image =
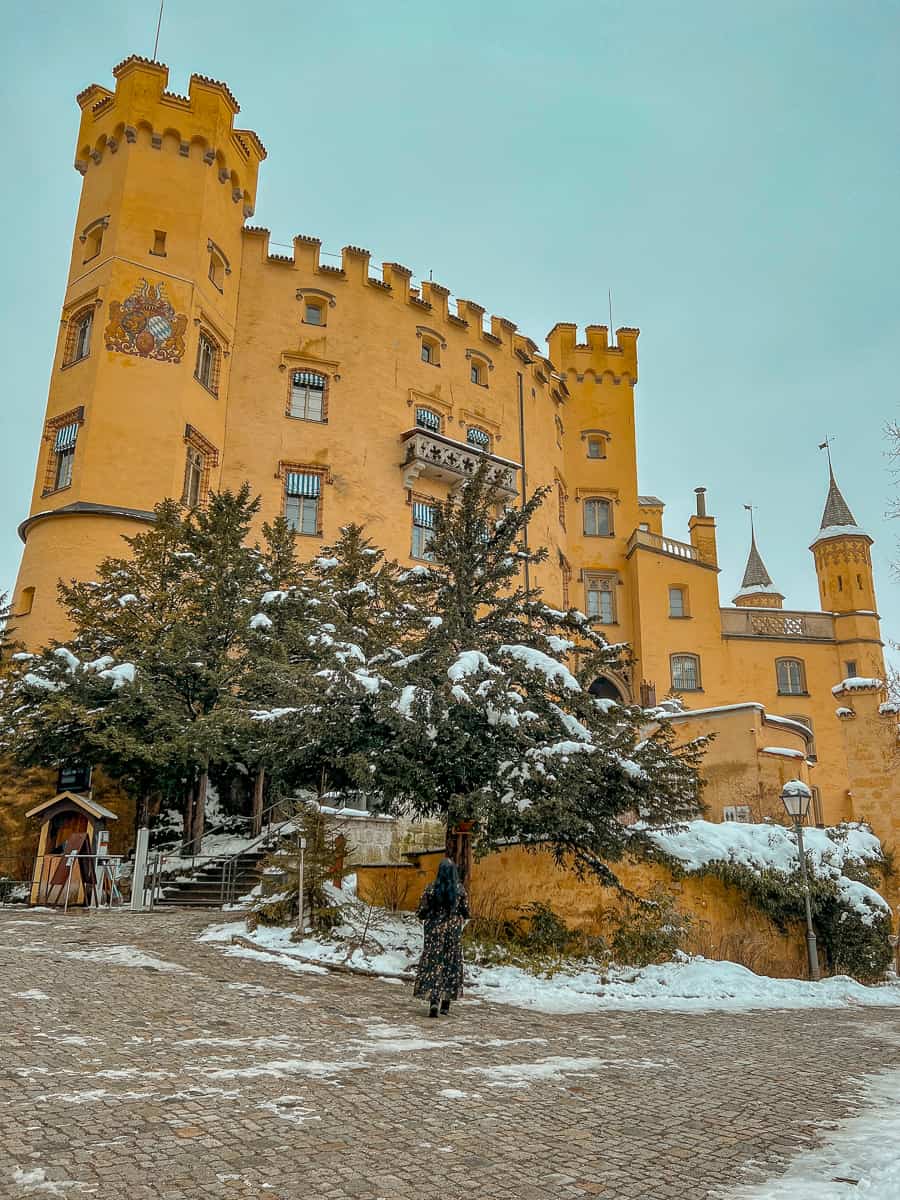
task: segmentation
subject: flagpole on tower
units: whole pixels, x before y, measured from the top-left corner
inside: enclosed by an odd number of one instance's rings
[[[160,0],[159,13],[153,52],[152,59],[156,61],[158,49],[161,25],[163,14],[164,0]]]
[[[825,450],[827,455],[830,473],[833,473],[830,445],[834,439],[831,437],[826,437],[824,441],[817,446],[821,450]]]

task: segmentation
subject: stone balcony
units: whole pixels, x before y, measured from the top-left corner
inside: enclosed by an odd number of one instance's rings
[[[630,537],[627,549],[628,557],[638,548],[645,548],[668,556],[699,563],[705,562],[698,549],[690,543],[686,543],[639,528],[634,531]]]
[[[477,449],[473,446],[453,440],[442,435],[415,428],[404,433],[401,437],[403,452],[402,467],[404,487],[414,488],[418,479],[422,477],[440,482],[452,488],[474,476],[480,464],[485,460],[490,464],[488,478],[494,489],[502,499],[510,499],[519,494],[517,474],[520,464]]]
[[[720,610],[723,637],[780,640],[833,641],[835,637],[833,617],[828,613],[746,608],[724,608]]]

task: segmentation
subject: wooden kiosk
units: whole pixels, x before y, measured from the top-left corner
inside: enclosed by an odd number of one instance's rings
[[[67,790],[27,811],[26,817],[40,819],[41,828],[29,903],[33,905],[60,906],[77,906],[91,903],[98,881],[98,855],[102,863],[108,842],[108,824],[118,819],[114,813],[90,798]]]

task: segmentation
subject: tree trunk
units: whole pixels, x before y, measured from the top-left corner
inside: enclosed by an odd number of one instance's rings
[[[252,833],[254,837],[261,833],[264,802],[265,768],[259,767],[254,784],[252,811]]]
[[[196,800],[194,810],[194,819],[192,833],[192,837],[195,847],[195,853],[200,854],[202,847],[202,841],[205,829],[205,808],[208,786],[208,772],[205,768],[198,780]]]
[[[459,821],[448,827],[445,849],[447,856],[453,860],[457,867],[461,882],[468,890],[472,864],[472,834],[474,822],[468,821]]]

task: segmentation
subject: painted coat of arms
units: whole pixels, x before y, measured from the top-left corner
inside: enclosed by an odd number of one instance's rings
[[[186,314],[178,314],[166,296],[164,282],[151,283],[142,278],[134,291],[123,301],[109,301],[109,322],[105,331],[106,349],[157,360],[178,363],[185,352],[185,336],[188,320]]]

